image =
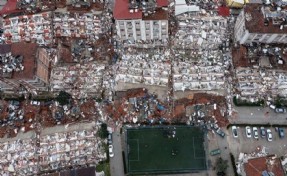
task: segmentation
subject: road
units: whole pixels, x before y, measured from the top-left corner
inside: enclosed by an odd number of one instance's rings
[[[124,176],[124,170],[122,154],[121,136],[118,130],[117,131],[113,132],[112,140],[113,139],[112,143],[114,148],[114,157],[112,158],[110,158],[110,166],[111,176]]]

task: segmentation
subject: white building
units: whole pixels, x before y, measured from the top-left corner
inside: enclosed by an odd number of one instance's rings
[[[114,16],[116,24],[117,35],[120,41],[128,41],[128,43],[135,43],[138,41],[152,41],[150,40],[165,41],[168,37],[168,13],[167,8],[168,2],[167,0],[159,0],[155,3],[152,1],[145,2],[147,1],[140,2],[142,1],[124,0],[116,0],[115,5],[114,12]]]
[[[253,42],[262,43],[287,43],[287,9],[277,7],[277,9],[273,9],[275,8],[270,6],[265,6],[258,4],[247,4],[241,12],[237,19],[235,26],[235,33],[234,31],[235,39],[241,44],[248,44]]]

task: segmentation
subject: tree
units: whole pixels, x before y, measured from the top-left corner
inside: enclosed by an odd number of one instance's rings
[[[103,139],[107,138],[108,137],[107,124],[103,123],[102,122],[101,127],[98,132],[98,136]]]
[[[60,91],[59,95],[56,97],[56,99],[59,103],[59,104],[63,106],[64,105],[70,104],[69,103],[72,97],[70,94],[64,91]]]
[[[216,161],[216,165],[217,175],[220,176],[225,175],[226,171],[226,170],[228,167],[228,162],[227,160],[223,160],[220,156]]]

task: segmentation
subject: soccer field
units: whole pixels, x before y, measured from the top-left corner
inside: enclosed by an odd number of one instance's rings
[[[196,127],[180,126],[167,126],[165,127],[151,127],[135,128],[127,129],[127,170],[129,174],[165,173],[188,172],[192,171],[205,170],[206,168],[205,152],[203,143],[204,141],[203,137],[203,133],[200,129]]]

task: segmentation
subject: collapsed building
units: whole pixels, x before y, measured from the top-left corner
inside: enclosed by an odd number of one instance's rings
[[[170,64],[166,62],[166,59],[164,55],[152,55],[141,53],[136,54],[138,55],[125,55],[122,57],[122,61],[121,61],[116,65],[115,66],[116,75],[115,80],[117,82],[134,83],[159,86],[168,86],[168,79],[171,73]]]
[[[284,5],[283,1],[277,1],[282,3],[280,5],[276,5],[272,6],[268,4],[272,3],[268,0],[269,3],[264,5],[260,4],[247,4],[241,12],[236,21],[234,31],[235,40],[241,44],[251,44],[252,42],[257,43],[287,43],[287,12],[286,5]]]
[[[287,95],[287,90],[286,92],[287,84],[287,72],[283,70],[273,70],[261,68],[262,69],[256,68],[239,68],[237,70],[236,68],[237,81],[238,79],[237,87],[238,91],[239,91],[241,96],[246,97],[254,97],[263,98],[267,95],[273,97],[279,96],[286,97]]]
[[[11,141],[7,141],[0,144],[0,155],[3,159],[0,163],[0,174],[3,175],[13,173],[19,175],[34,175],[42,173],[46,173],[75,166],[81,167],[86,166],[95,166],[99,162],[105,160],[107,157],[104,151],[104,142],[95,136],[94,129],[88,129],[86,130],[73,130],[69,132],[57,132],[53,134],[49,134],[39,135],[31,134],[31,139],[20,139]],[[35,138],[37,139],[37,143],[35,142]]]
[[[94,14],[96,13],[91,12],[87,13],[67,12],[55,12],[54,15],[53,22],[54,26],[53,26],[55,37],[62,38],[60,37],[79,38],[85,39],[89,42],[94,42],[97,38],[98,40],[98,34],[101,33],[101,23],[99,15]]]
[[[114,10],[113,12],[116,25],[117,37],[119,41],[131,44],[138,44],[142,42],[153,43],[158,42],[157,44],[161,45],[163,44],[167,44],[168,34],[168,19],[169,15],[167,10],[168,2],[167,0],[158,0],[154,1],[152,0],[148,1],[128,0],[116,0]]]
[[[97,96],[101,95],[102,91],[103,75],[105,69],[105,65],[103,64],[99,64],[94,63],[90,64],[85,64],[83,65],[79,64],[68,66],[57,66],[52,69],[51,74],[51,78],[50,83],[51,87],[51,91],[58,92],[62,90],[64,90],[69,93],[70,93],[76,98],[86,98],[89,96]]]
[[[26,15],[8,18],[4,19],[3,27],[4,31],[3,33],[3,37],[6,43],[9,44],[23,41],[28,42],[34,42],[39,44],[40,45],[47,45],[51,44],[53,40],[52,29],[52,23],[51,18],[52,14],[49,12],[43,12],[45,13],[41,13],[32,15]]]
[[[4,44],[0,46],[2,55],[6,56],[1,58],[4,60],[7,59],[7,55],[9,58],[9,62],[2,62],[3,67],[0,80],[1,90],[8,94],[24,94],[30,92],[36,94],[37,91],[47,91],[49,88],[49,80],[50,60],[46,59],[41,56],[41,50],[39,50],[40,55],[36,58],[37,53],[38,49],[38,45],[34,43],[30,43],[20,42],[21,43],[16,43],[9,45]],[[17,58],[13,59],[13,57],[14,56]]]

